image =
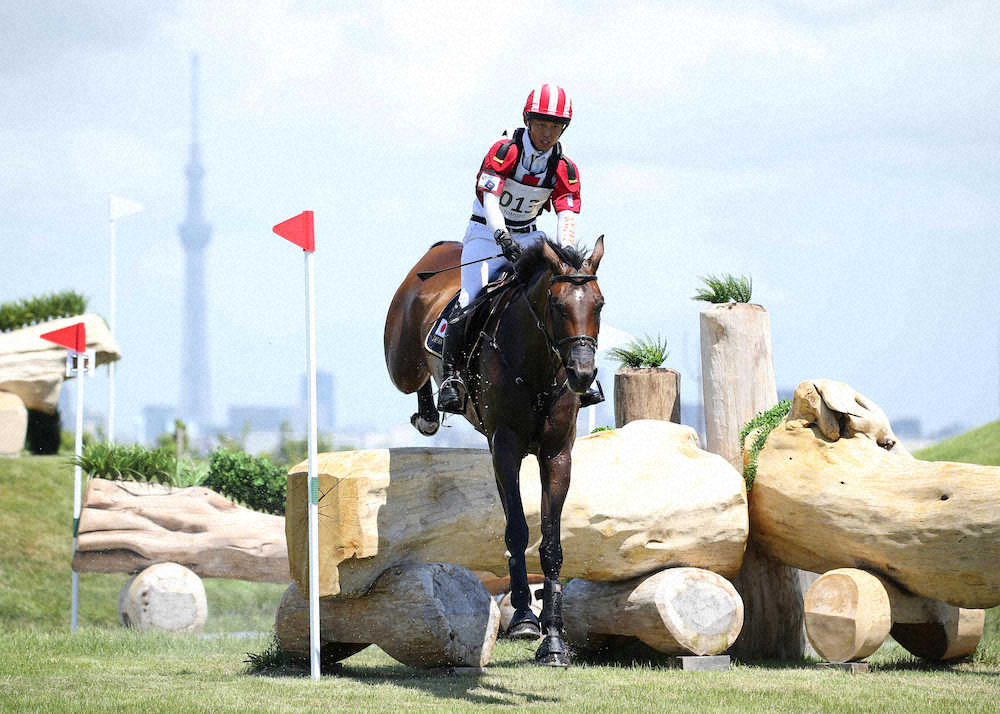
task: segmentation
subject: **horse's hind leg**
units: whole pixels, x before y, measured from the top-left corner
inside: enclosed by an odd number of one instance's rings
[[[417,392],[418,400],[418,411],[411,416],[411,423],[423,436],[433,436],[438,430],[440,421],[433,397],[432,380],[429,376]]]
[[[562,591],[559,579],[563,558],[561,542],[561,512],[567,495],[570,479],[570,452],[566,449],[551,459],[540,455],[538,460],[542,485],[541,522],[542,539],[539,550],[540,560],[545,578],[543,593],[543,607],[541,617],[541,628],[544,638],[536,653],[536,660],[541,663],[554,666],[566,666],[570,664],[569,652],[562,638],[563,621],[562,610]]]

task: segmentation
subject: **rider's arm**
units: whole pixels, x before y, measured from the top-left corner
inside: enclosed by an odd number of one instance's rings
[[[482,199],[486,221],[490,233],[495,235],[497,230],[502,230],[507,231],[506,223],[501,211],[500,202],[500,196],[494,193],[483,192],[483,197]]]
[[[571,210],[565,210],[557,212],[557,220],[556,235],[557,241],[562,245],[572,245],[575,243],[576,221],[576,213]]]

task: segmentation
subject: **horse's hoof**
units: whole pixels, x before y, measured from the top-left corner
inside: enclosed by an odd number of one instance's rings
[[[541,630],[539,622],[537,618],[531,610],[526,610],[522,612],[516,611],[507,629],[506,636],[512,639],[538,639],[541,635]]]
[[[418,413],[414,413],[411,417],[410,422],[418,431],[420,433],[425,436],[432,436],[437,432],[440,424],[439,420],[436,419],[432,421],[424,418]],[[437,416],[436,411],[434,416]]]
[[[535,654],[535,659],[538,664],[556,667],[568,667],[571,663],[569,655],[561,638],[550,636],[545,637]]]

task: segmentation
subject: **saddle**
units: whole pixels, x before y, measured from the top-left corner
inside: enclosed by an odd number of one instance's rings
[[[463,340],[465,350],[471,342],[470,336],[477,335],[498,307],[500,300],[516,282],[513,271],[502,273],[496,280],[486,285],[469,308],[470,314],[466,322],[466,332]],[[445,332],[449,321],[460,309],[459,302],[459,292],[458,290],[439,315],[425,338],[424,345],[426,351],[442,359]]]

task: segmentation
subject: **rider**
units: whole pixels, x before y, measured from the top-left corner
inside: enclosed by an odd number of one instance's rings
[[[575,237],[576,216],[580,211],[580,183],[578,168],[562,151],[558,140],[572,118],[572,103],[566,92],[555,84],[544,84],[529,93],[523,111],[525,127],[516,129],[511,137],[495,142],[483,161],[478,176],[472,214],[463,242],[462,263],[494,256],[499,246],[503,256],[463,266],[461,274],[460,310],[449,322],[444,339],[442,384],[439,393],[438,408],[444,412],[463,413],[463,386],[458,370],[470,305],[485,286],[517,259],[524,247],[547,236],[536,228],[535,220],[544,209],[554,210],[557,218],[556,237],[561,244],[573,245]],[[582,405],[587,406],[604,400],[597,391],[591,390],[582,396]]]

